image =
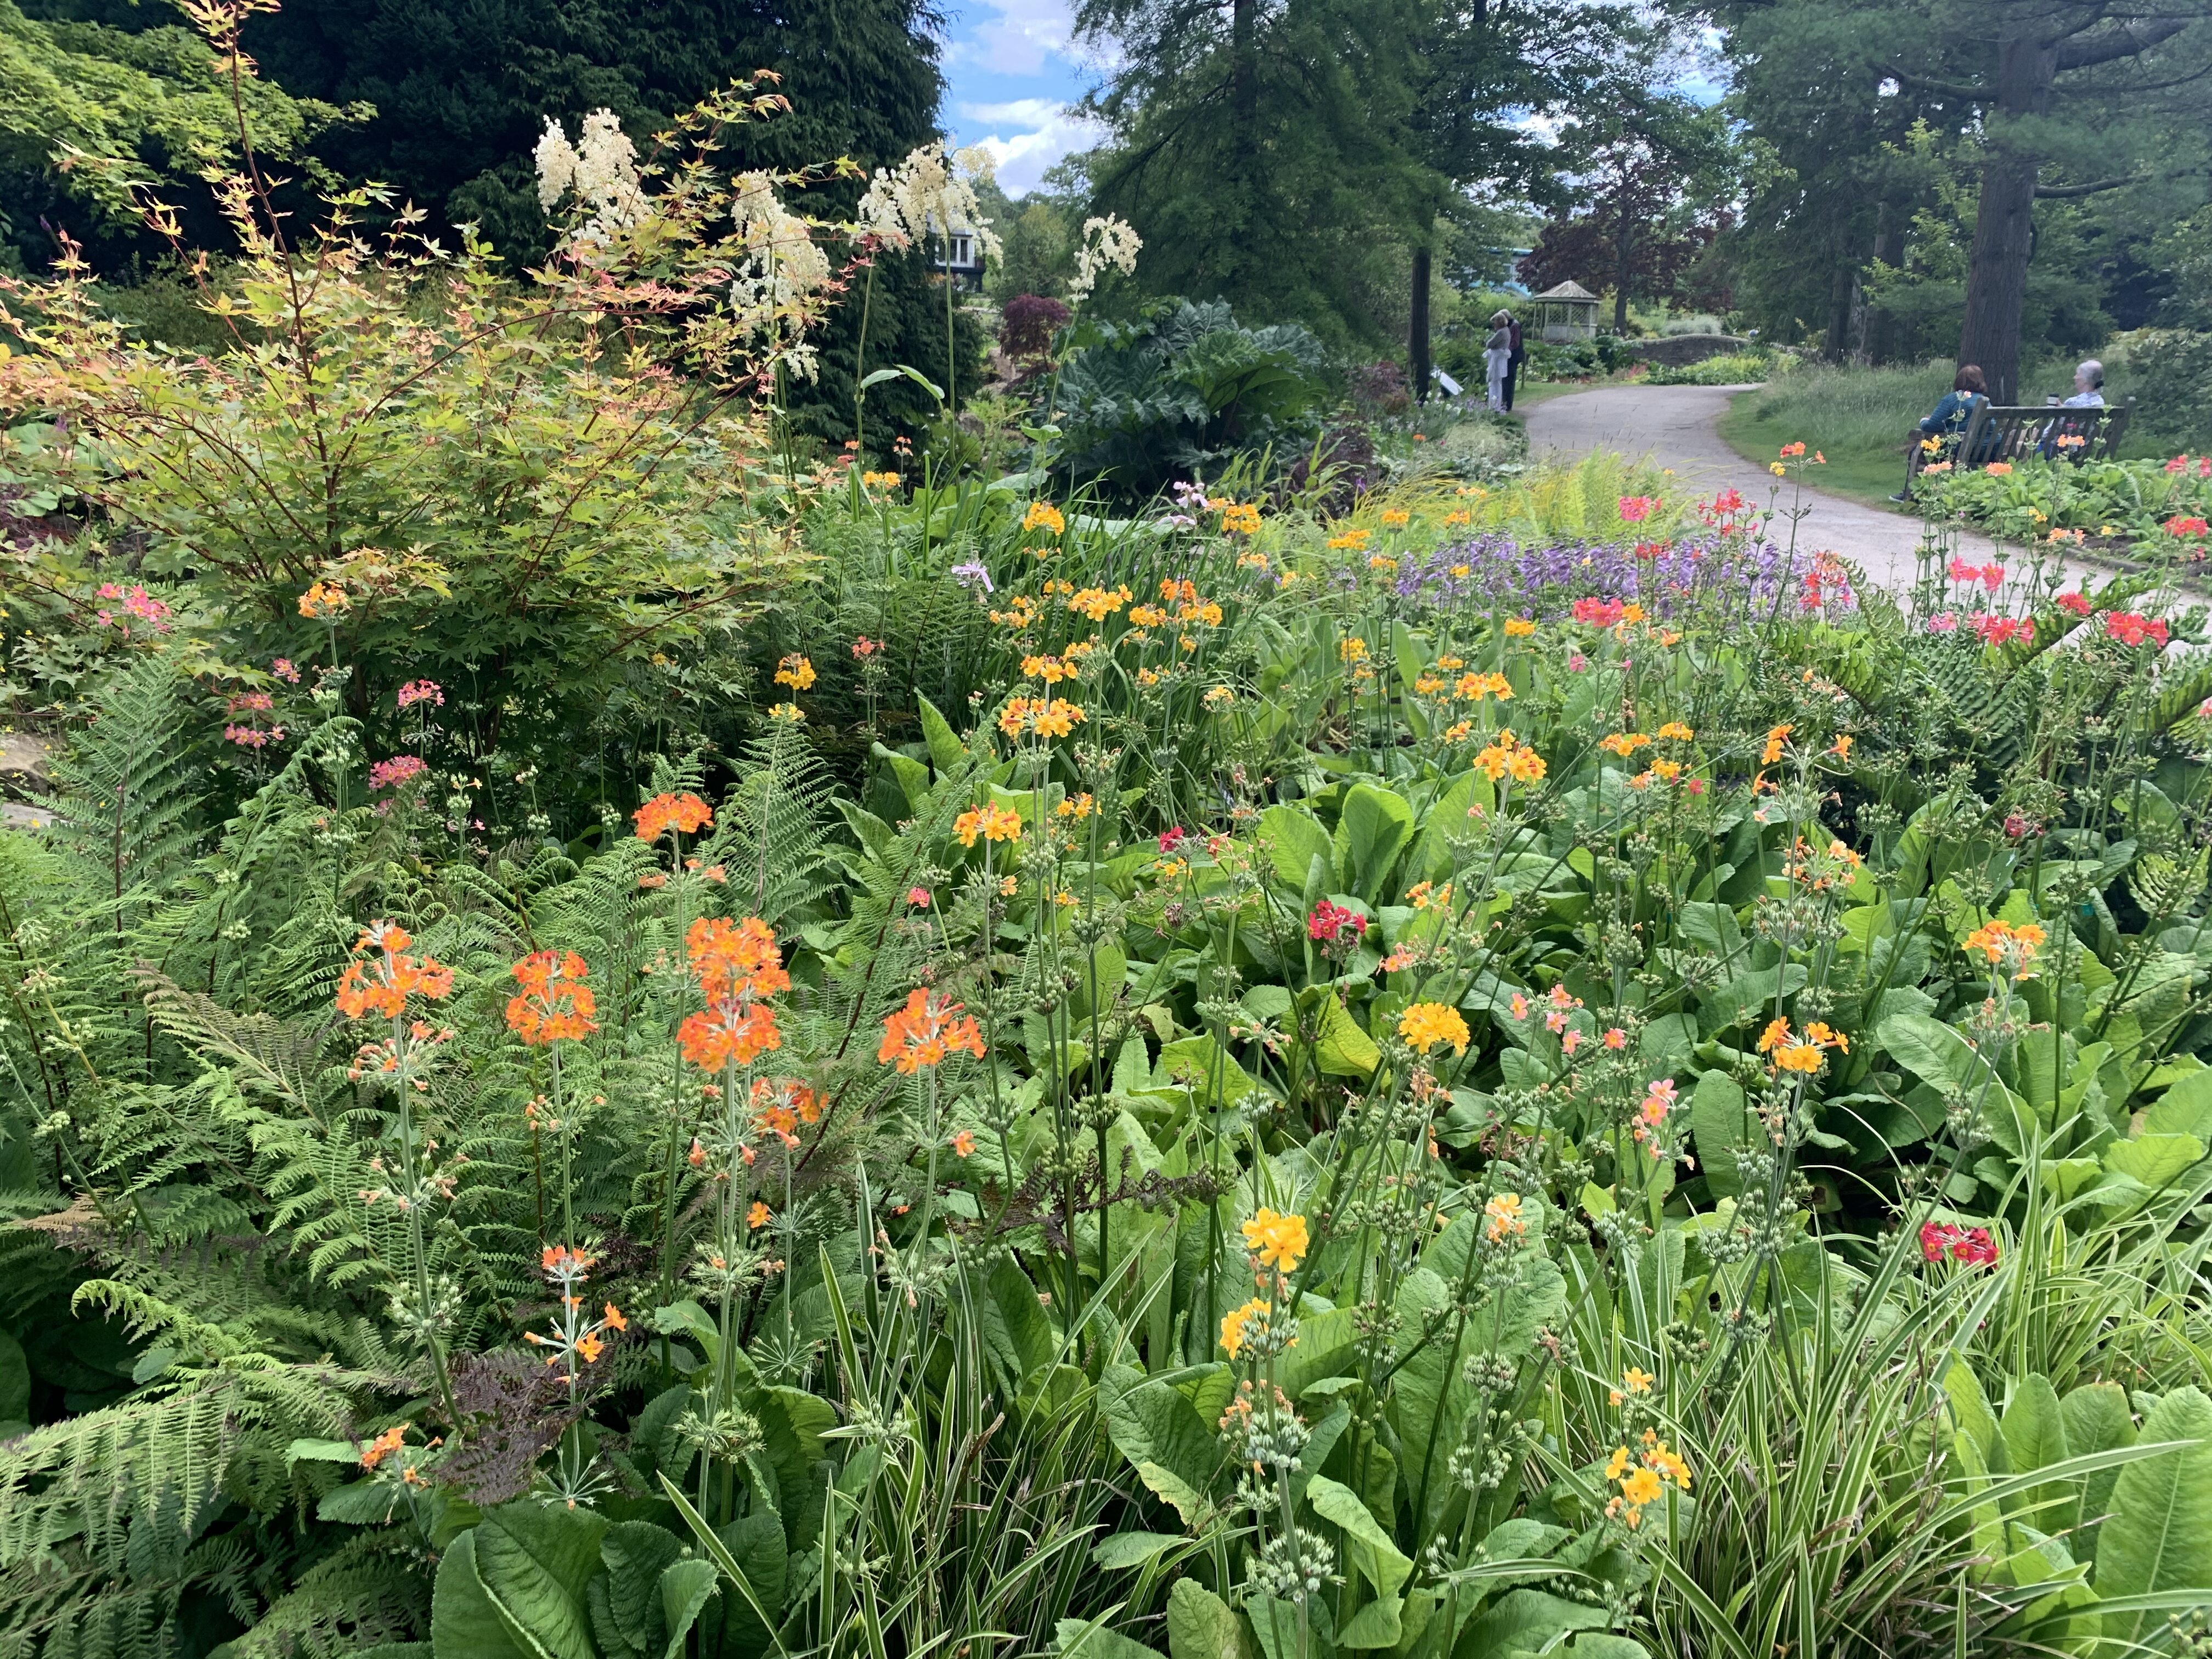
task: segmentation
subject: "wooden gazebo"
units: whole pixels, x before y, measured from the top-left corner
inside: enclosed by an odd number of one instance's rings
[[[1524,332],[1534,332],[1545,341],[1558,343],[1593,338],[1597,331],[1598,297],[1569,279],[1534,296],[1527,302],[1531,313],[1523,323]]]

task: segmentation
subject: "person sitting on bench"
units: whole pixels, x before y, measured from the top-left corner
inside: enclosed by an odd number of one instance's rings
[[[2074,375],[2074,393],[2061,401],[2058,407],[2068,409],[2106,407],[2101,388],[2104,382],[2103,365],[2097,360],[2086,360],[2078,366]],[[2085,441],[2081,422],[2060,418],[2045,425],[2037,443],[2037,453],[2045,459],[2054,459],[2058,453],[2062,438],[2070,440],[2070,447],[2079,449]]]
[[[1941,399],[1929,416],[1917,423],[1906,449],[1908,465],[1905,489],[1890,498],[1905,503],[1912,501],[1912,481],[1933,453],[1924,447],[1928,439],[1955,444],[1963,435],[1971,419],[1976,398],[1986,395],[1986,379],[1978,365],[1966,364],[1958,368],[1952,390]],[[1967,458],[1957,458],[1965,464]]]

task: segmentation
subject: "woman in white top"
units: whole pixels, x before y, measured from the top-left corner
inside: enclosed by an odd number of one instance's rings
[[[2074,376],[2074,393],[2059,402],[2062,408],[2103,408],[2106,404],[2101,391],[2104,378],[2102,363],[2096,360],[2086,360],[2078,365]],[[2057,456],[2061,438],[2074,440],[2069,445],[2077,459],[2087,453],[2078,423],[2060,419],[2047,422],[2038,441],[2037,453],[2045,459]]]
[[[1504,411],[1504,386],[1510,360],[1510,314],[1502,308],[1490,319],[1492,332],[1486,337],[1484,351],[1487,383],[1487,408],[1494,411]]]

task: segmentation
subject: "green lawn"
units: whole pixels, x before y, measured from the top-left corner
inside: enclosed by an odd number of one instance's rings
[[[1721,435],[1739,454],[1762,465],[1773,460],[1784,445],[1801,441],[1826,455],[1826,465],[1806,474],[1806,481],[1821,489],[1868,504],[1896,507],[1887,498],[1902,484],[1904,464],[1902,452],[1905,431],[1917,416],[1897,419],[1894,432],[1885,438],[1872,432],[1848,433],[1839,439],[1822,435],[1823,422],[1787,406],[1777,410],[1764,388],[1736,394],[1717,425]]]
[[[1869,504],[1885,505],[1903,480],[1903,447],[1911,426],[1929,411],[1952,384],[1953,365],[1939,360],[1923,364],[1871,368],[1806,363],[1778,374],[1764,386],[1736,395],[1718,428],[1724,441],[1748,459],[1765,465],[1786,444],[1800,441],[1825,453],[1827,465],[1815,474],[1821,488]],[[2051,361],[2027,364],[2021,380],[2034,400],[2068,384],[2072,362]],[[2131,437],[2122,444],[2123,455],[2163,453],[2148,438]],[[2124,384],[2116,384],[2108,395],[2125,396]]]

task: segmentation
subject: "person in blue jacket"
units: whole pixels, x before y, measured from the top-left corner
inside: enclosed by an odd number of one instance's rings
[[[1986,396],[1986,380],[1978,365],[1966,364],[1958,368],[1952,390],[1940,400],[1929,415],[1917,422],[1907,447],[1908,470],[1905,489],[1891,498],[1902,502],[1912,501],[1911,483],[1929,455],[1923,441],[1932,437],[1954,446],[1963,435],[1971,419],[1976,400]]]

